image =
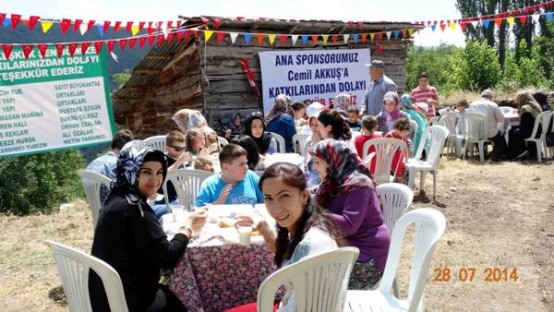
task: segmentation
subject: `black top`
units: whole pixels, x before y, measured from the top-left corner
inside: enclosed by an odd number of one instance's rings
[[[110,198],[105,207],[101,210],[93,241],[92,255],[103,260],[112,266],[119,274],[122,282],[129,311],[146,311],[155,298],[160,277],[160,269],[174,269],[179,258],[184,254],[189,239],[184,235],[179,233],[169,242],[149,205],[142,199],[136,204],[131,204],[124,195],[114,194]],[[109,307],[102,283],[98,276],[91,270],[89,281],[89,290],[93,311],[109,311]]]

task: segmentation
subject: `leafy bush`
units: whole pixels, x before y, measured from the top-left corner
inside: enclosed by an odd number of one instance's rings
[[[467,41],[466,46],[461,55],[461,61],[456,68],[455,72],[457,84],[463,89],[474,91],[483,90],[489,88],[494,88],[500,80],[500,65],[494,49],[490,47],[484,42]]]
[[[76,150],[55,152],[10,158],[0,158],[0,212],[21,215],[38,212],[47,213],[53,211],[59,204],[78,197],[83,197],[84,193],[80,180],[75,171],[84,167],[84,160],[82,154]]]

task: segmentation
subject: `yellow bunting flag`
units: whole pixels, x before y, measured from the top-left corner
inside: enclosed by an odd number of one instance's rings
[[[506,19],[508,24],[511,25],[513,25],[515,22],[515,18],[513,17],[509,17]]]
[[[329,37],[329,35],[327,34],[323,34],[321,35],[324,43],[326,45],[328,41]]]
[[[272,45],[274,42],[276,38],[276,34],[269,34],[268,37],[270,45]]]
[[[140,27],[138,26],[133,26],[132,25],[131,30],[133,36],[137,35],[138,31],[139,33]]]
[[[455,30],[456,27],[456,23],[454,22],[450,22],[450,24],[449,25],[452,30]]]
[[[52,27],[53,23],[52,21],[44,21],[40,20],[43,33],[47,33],[51,27]]]
[[[208,42],[206,41],[210,41],[209,40],[213,34],[213,31],[211,30],[204,30],[205,41]]]
[[[375,33],[370,33],[370,38],[372,43],[373,42],[375,37]]]
[[[409,30],[408,28],[408,32],[410,36],[412,36],[414,31],[411,27]]]

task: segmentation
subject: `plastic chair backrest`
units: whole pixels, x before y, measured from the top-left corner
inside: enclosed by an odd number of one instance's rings
[[[179,204],[185,206],[185,210],[191,211],[203,181],[215,174],[209,171],[190,169],[179,169],[177,170],[168,170],[166,179],[163,184],[163,190],[164,194],[167,194],[167,183],[171,182],[175,190]],[[170,208],[168,196],[165,196],[166,205]]]
[[[535,120],[532,132],[530,138],[536,138],[538,135],[540,138],[544,138],[544,137],[548,131],[549,122],[552,117],[552,112],[548,111],[547,111],[540,113],[535,119]],[[538,133],[539,129],[539,124],[541,127],[541,133]]]
[[[308,140],[311,136],[308,134],[302,133],[298,133],[294,135],[293,135],[292,139],[295,152],[302,155],[303,156],[305,156],[307,151],[307,144]]]
[[[392,232],[397,221],[411,204],[414,198],[413,191],[406,185],[398,183],[384,183],[376,187],[376,192],[379,197],[380,202],[382,206],[384,222],[388,229]]]
[[[287,306],[287,310],[294,311],[306,311],[331,312],[342,311],[344,304],[349,279],[352,268],[357,259],[359,252],[357,247],[344,247],[336,250],[304,259],[280,269],[269,276],[263,281],[258,290],[257,307],[257,312],[272,312],[275,294],[280,287],[292,285],[293,289],[288,304],[294,304],[294,306]]]
[[[449,131],[449,136],[454,137],[456,137],[456,133],[457,133],[456,129],[459,121],[462,119],[462,115],[458,112],[450,111],[444,114],[440,119],[438,123],[441,125],[445,126]]]
[[[467,126],[468,140],[474,142],[482,140],[487,140],[488,138],[486,128],[487,130],[487,121],[486,116],[476,112],[467,111],[465,115],[467,122]]]
[[[222,147],[229,144],[228,140],[222,137],[218,136],[217,138],[219,146]]]
[[[443,126],[439,125],[433,125],[425,129],[422,137],[422,141],[426,141],[429,136],[431,138],[431,142],[425,162],[429,164],[432,168],[436,168],[439,162],[442,149],[449,132],[447,128]],[[414,159],[421,159],[424,147],[421,143],[416,154]]]
[[[375,150],[375,153],[372,159],[375,159],[375,169],[372,173],[377,184],[386,183],[390,182],[391,174],[393,171],[395,174],[398,168],[392,168],[393,158],[399,150],[403,155],[407,155],[408,149],[406,143],[402,140],[391,138],[377,138],[366,141],[363,146],[363,159],[365,162],[369,150],[372,146]],[[371,162],[366,162],[369,169]]]
[[[102,186],[103,186],[110,190],[111,186],[111,180],[105,176],[95,172],[87,170],[78,170],[77,173],[80,177],[84,188],[86,197],[92,214],[94,228],[96,226],[99,216],[99,211],[103,204],[100,197],[100,190]]]
[[[431,264],[431,259],[437,243],[444,233],[446,226],[446,221],[444,216],[440,211],[429,208],[418,208],[418,209],[410,211],[403,215],[397,222],[392,233],[390,246],[386,266],[379,286],[379,290],[389,294],[399,266],[400,258],[402,251],[402,244],[406,231],[411,224],[415,224],[415,230],[413,236],[413,253],[410,265],[410,280],[408,292],[409,311],[415,311],[422,301],[424,288],[427,278],[427,274]]]
[[[101,278],[105,290],[111,311],[120,311],[124,312],[128,310],[123,287],[119,274],[107,263],[95,257],[78,250],[50,240],[45,241],[52,249],[54,259],[62,281],[64,291],[66,295],[70,311],[92,311],[90,300],[88,283],[90,270],[92,270]]]
[[[144,139],[143,142],[154,149],[164,152],[166,151],[166,135],[159,135],[155,136],[152,136]]]
[[[440,116],[436,116],[434,117],[433,117],[427,120],[426,127],[428,127],[435,124],[436,123],[440,120]]]
[[[278,153],[286,153],[286,143],[284,138],[280,135],[276,133],[272,132],[267,132],[270,133],[273,138],[277,141],[278,147]]]

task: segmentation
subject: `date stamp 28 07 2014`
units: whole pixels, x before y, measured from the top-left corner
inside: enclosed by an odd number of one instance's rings
[[[487,282],[517,282],[519,277],[517,268],[501,267],[486,267],[482,269],[471,267],[449,268],[451,267],[436,267],[434,270],[433,282],[449,282],[453,281],[468,282],[482,281]]]

